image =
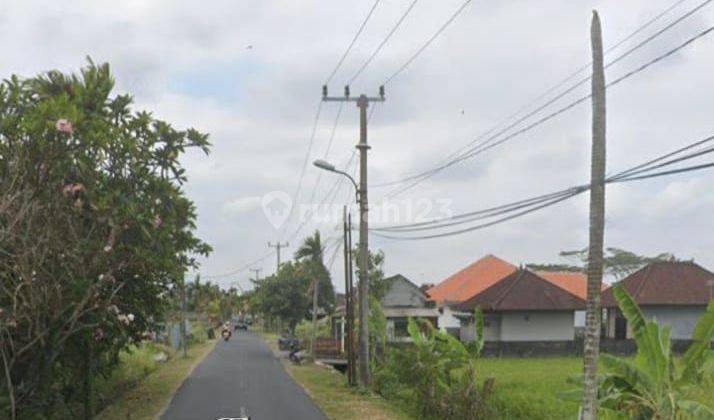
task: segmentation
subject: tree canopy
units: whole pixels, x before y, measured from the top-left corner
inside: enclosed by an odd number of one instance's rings
[[[133,110],[130,95],[112,95],[114,83],[108,64],[97,65],[91,62],[76,75],[52,71],[27,80],[14,76],[0,83],[0,280],[0,351],[6,380],[0,382],[0,409],[20,418],[32,418],[37,413],[44,418],[63,418],[60,407],[67,407],[81,395],[77,385],[84,378],[107,371],[115,365],[119,351],[140,338],[163,314],[171,293],[188,268],[197,266],[195,256],[209,253],[210,247],[194,235],[196,209],[180,187],[188,180],[178,158],[188,148],[198,148],[208,153],[208,136],[193,129],[179,130],[145,112]]]
[[[638,254],[622,249],[614,247],[609,247],[605,249],[604,260],[604,272],[616,279],[620,279],[628,275],[646,265],[653,262],[663,261],[678,260],[672,253],[663,253],[650,257]],[[544,271],[585,272],[588,258],[588,247],[583,249],[563,251],[559,253],[560,257],[573,261],[571,264],[533,263],[527,265],[531,270]]]

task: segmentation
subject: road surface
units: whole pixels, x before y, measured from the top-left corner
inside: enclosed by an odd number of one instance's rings
[[[322,420],[326,418],[304,391],[285,371],[266,343],[255,334],[248,332],[236,332],[228,342],[220,340],[213,351],[202,361],[180,387],[161,419],[166,420],[213,420],[224,417],[239,417],[247,414],[253,420]]]

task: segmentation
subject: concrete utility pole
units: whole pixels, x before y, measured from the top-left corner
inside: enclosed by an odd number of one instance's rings
[[[358,287],[359,291],[359,368],[360,384],[368,388],[370,381],[369,356],[368,314],[369,310],[368,283],[368,266],[369,262],[368,245],[368,201],[367,178],[367,152],[369,148],[367,140],[367,109],[370,102],[385,102],[384,87],[380,85],[379,92],[379,97],[369,97],[363,94],[356,98],[350,97],[349,86],[345,86],[345,97],[328,97],[327,86],[323,86],[323,101],[334,101],[338,102],[349,101],[355,102],[360,111],[360,140],[357,148],[360,153],[360,171],[359,194],[360,222],[360,232],[358,261],[360,278]]]
[[[605,212],[606,135],[606,101],[601,26],[598,13],[594,10],[591,26],[591,39],[593,74],[592,79],[592,140],[590,206],[589,251],[587,273],[587,291],[586,324],[584,347],[584,369],[583,392],[581,420],[597,420],[597,362],[599,354],[601,315],[600,301],[603,270],[603,255]]]
[[[276,274],[278,274],[281,261],[280,255],[281,248],[288,247],[289,243],[287,242],[283,244],[279,242],[275,244],[270,243],[272,242],[268,242],[268,247],[275,248],[276,248],[277,260],[276,270]]]
[[[346,205],[343,209],[343,227],[345,282],[345,323],[347,363],[347,370],[348,384],[352,386],[356,385],[356,375],[354,351],[354,321],[352,275],[351,252],[351,217],[347,212]]]
[[[259,281],[260,279],[260,273],[262,270],[262,268],[256,268],[254,269],[252,268],[249,270],[255,274],[255,281]],[[242,287],[241,290],[242,292]]]

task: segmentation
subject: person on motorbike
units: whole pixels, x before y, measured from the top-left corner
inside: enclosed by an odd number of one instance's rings
[[[222,330],[221,334],[224,340],[224,341],[228,341],[230,338],[232,334],[227,324],[224,324]]]

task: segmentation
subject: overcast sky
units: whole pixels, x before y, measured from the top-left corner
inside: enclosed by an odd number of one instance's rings
[[[186,190],[198,207],[198,234],[216,249],[202,264],[202,275],[229,273],[268,253],[267,241],[288,240],[300,224],[298,210],[279,230],[263,215],[264,194],[281,191],[293,198],[301,175],[322,86],[372,5],[373,0],[108,1],[0,0],[0,77],[29,76],[48,70],[77,71],[89,55],[96,62],[109,62],[117,79],[117,92],[133,93],[137,109],[149,110],[178,127],[194,127],[211,134],[213,149],[208,157],[193,152],[183,159],[190,178]],[[450,27],[403,72],[386,86],[386,103],[378,105],[370,123],[370,183],[387,182],[428,168],[493,126],[590,60],[589,29],[592,8],[601,13],[605,45],[612,45],[675,1],[473,1]],[[561,116],[475,158],[447,170],[392,200],[403,213],[409,203],[420,210],[428,201],[435,205],[430,216],[439,216],[437,203],[457,212],[492,206],[586,182],[589,176],[590,109],[588,101]],[[706,136],[714,132],[714,33],[608,91],[608,171],[623,169]],[[402,273],[416,283],[437,282],[489,252],[515,263],[558,262],[557,252],[587,245],[588,199],[585,195],[534,214],[485,230],[442,239],[402,243],[372,237],[370,246],[385,251],[387,274]],[[668,251],[714,269],[712,218],[714,207],[714,170],[607,188],[606,244],[649,255]],[[351,92],[377,95],[378,87],[434,33],[464,0],[421,0],[364,73],[352,85]],[[341,167],[348,161],[358,137],[358,111],[352,102],[343,107],[328,154],[328,142],[340,106],[335,103],[324,103],[309,160],[323,157]],[[412,0],[382,0],[358,41],[329,86],[331,93],[340,94],[343,86],[386,35]],[[714,6],[709,6],[606,71],[610,81],[685,40],[714,22]],[[308,166],[297,203],[321,202],[338,177]],[[614,57],[702,1],[687,0],[656,24],[608,55]],[[301,238],[320,226],[324,239],[335,235],[335,221],[307,221],[282,256],[289,259]],[[251,273],[247,270],[213,280],[225,285],[235,281],[247,287]],[[333,204],[338,207],[353,198],[349,183],[341,182]],[[332,271],[337,290],[343,289],[342,261],[337,258]],[[275,260],[272,256],[254,265],[264,275],[274,271]],[[389,188],[372,188],[370,201],[377,206]],[[589,92],[587,83],[562,102]]]

